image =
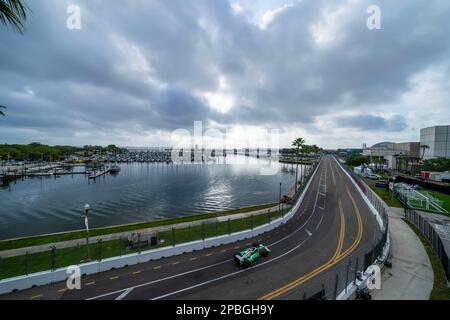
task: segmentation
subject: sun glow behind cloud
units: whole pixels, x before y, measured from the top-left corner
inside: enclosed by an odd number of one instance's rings
[[[0,27],[0,37],[7,45],[0,52],[0,104],[8,106],[8,116],[1,119],[0,143],[25,143],[37,140],[52,144],[82,144],[159,145],[169,142],[170,133],[175,129],[192,127],[194,121],[200,120],[217,128],[234,128],[242,140],[249,131],[270,128],[281,129],[282,146],[288,146],[296,134],[305,137],[308,142],[330,147],[345,145],[358,146],[382,140],[418,140],[420,126],[450,123],[448,108],[450,80],[450,42],[446,33],[449,28],[450,4],[440,1],[397,2],[381,0],[383,30],[371,31],[366,28],[367,8],[371,1],[351,0],[341,2],[319,1],[273,0],[194,1],[188,7],[183,0],[135,2],[124,7],[109,6],[103,1],[78,0],[84,11],[82,29],[75,33],[65,29],[65,9],[70,0],[29,2],[34,14],[30,18],[25,36],[21,37]]]

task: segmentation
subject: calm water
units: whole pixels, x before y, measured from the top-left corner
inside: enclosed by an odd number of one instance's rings
[[[295,172],[284,172],[280,169],[277,175],[269,176],[259,175],[260,165],[267,165],[268,160],[251,158],[249,164],[242,164],[242,156],[231,156],[217,159],[218,163],[213,165],[187,164],[172,165],[160,164],[121,164],[122,171],[117,175],[109,175],[90,181],[83,175],[71,175],[58,178],[30,178],[13,183],[8,187],[0,189],[0,239],[26,236],[80,229],[84,229],[83,207],[86,203],[90,204],[90,227],[99,227],[189,215],[206,212],[219,211],[264,203],[277,202],[279,190],[279,182],[282,181],[282,191],[284,195],[294,186]]]

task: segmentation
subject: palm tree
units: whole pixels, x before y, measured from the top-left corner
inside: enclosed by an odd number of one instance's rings
[[[12,25],[18,32],[22,33],[25,27],[24,23],[27,18],[27,13],[28,9],[26,5],[20,0],[0,0],[0,22],[5,25]]]
[[[296,168],[295,187],[295,193],[297,193],[298,181],[298,157],[302,154],[303,154],[305,146],[305,141],[303,138],[299,137],[292,142],[292,146],[296,147],[296,151],[297,159]],[[301,184],[303,180],[302,175],[304,174],[301,174],[301,182],[300,182]]]
[[[299,137],[293,141],[292,146],[296,147],[297,155],[298,156],[299,156],[305,144],[305,140],[303,138]]]
[[[5,114],[1,109],[6,109],[6,107],[1,105],[0,104],[0,116],[5,116]]]
[[[421,160],[423,160],[425,153],[426,149],[430,149],[431,148],[427,145],[421,145],[420,148],[422,148],[422,153]]]

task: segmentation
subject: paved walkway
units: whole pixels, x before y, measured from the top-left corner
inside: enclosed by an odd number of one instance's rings
[[[169,230],[173,228],[178,229],[202,224],[203,223],[214,223],[217,221],[227,221],[228,219],[233,220],[248,217],[252,215],[257,215],[266,214],[269,209],[273,212],[278,211],[278,206],[244,213],[236,214],[189,222],[143,229],[132,231],[133,232],[138,232],[144,235],[148,235]],[[78,239],[65,241],[49,244],[40,245],[15,249],[0,251],[0,257],[4,258],[17,256],[26,254],[27,250],[29,254],[34,253],[49,251],[51,245],[55,245],[56,248],[59,249],[77,246],[78,244],[83,245],[87,242],[85,238],[83,239]],[[100,238],[103,241],[118,240],[116,239],[126,238],[130,235],[131,231],[124,232],[92,237],[89,238],[90,243],[97,242]]]
[[[389,221],[391,242],[391,256],[392,268],[385,268],[382,275],[382,290],[373,290],[372,295],[374,300],[428,300],[433,286],[434,276],[432,267],[425,249],[413,230],[401,219],[404,217],[403,209],[390,207]]]

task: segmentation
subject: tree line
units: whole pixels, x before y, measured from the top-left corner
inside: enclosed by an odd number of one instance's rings
[[[66,146],[50,146],[39,143],[32,143],[27,145],[19,144],[0,144],[0,159],[7,160],[7,159],[21,161],[56,161],[61,160],[77,152],[82,152],[82,155],[87,156],[91,154],[99,154],[108,152],[115,153],[119,153],[125,151],[125,149],[112,145],[106,147],[98,146],[86,146],[82,147]]]

